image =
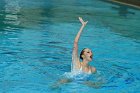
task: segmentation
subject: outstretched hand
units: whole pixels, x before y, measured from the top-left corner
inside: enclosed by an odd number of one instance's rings
[[[79,20],[82,24],[84,27],[88,22],[89,21],[84,22],[82,18],[80,17],[79,16]]]

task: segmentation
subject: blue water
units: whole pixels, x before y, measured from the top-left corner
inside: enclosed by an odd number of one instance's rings
[[[79,1],[71,0],[72,1],[64,0],[24,0],[0,0],[0,93],[65,93],[140,93],[140,71],[139,73],[140,65],[140,10],[138,9],[114,3],[110,3],[105,1],[97,0],[77,0]],[[79,53],[85,46],[93,50],[94,56],[94,60],[89,64],[96,67],[98,73],[94,74],[92,80],[95,82],[100,82],[99,79],[100,79],[104,82],[99,87],[95,87],[89,86],[85,84],[74,81],[66,84],[63,84],[58,87],[54,89],[51,86],[55,84],[64,74],[66,72],[71,72],[71,56],[74,38],[78,31],[81,25],[78,20],[78,16],[80,16],[84,19],[89,21],[86,27],[83,32],[79,42]]]

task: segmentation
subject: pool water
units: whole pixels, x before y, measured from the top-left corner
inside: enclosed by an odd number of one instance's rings
[[[64,0],[24,0],[0,0],[0,67],[0,93],[65,93],[139,93],[140,91],[140,26],[140,10],[135,8],[130,7],[119,4],[106,2],[105,0],[70,0],[72,1]],[[73,41],[81,25],[78,19],[79,16],[83,17],[83,19],[89,21],[86,27],[83,32],[79,42],[79,53],[85,46],[93,50],[94,56],[94,60],[89,64],[96,67],[97,73],[93,75],[95,82],[99,82],[99,78],[105,82],[98,87],[94,87],[81,83],[75,81],[63,84],[55,88],[53,87],[64,74],[71,71],[71,57],[73,45]]]

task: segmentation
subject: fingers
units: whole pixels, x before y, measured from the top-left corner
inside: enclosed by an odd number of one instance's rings
[[[87,21],[84,23],[87,24],[89,22]]]
[[[83,18],[79,17],[79,21],[80,20]]]
[[[82,24],[82,25],[86,25],[88,22],[89,21],[84,22],[82,18],[80,16],[79,19]]]
[[[80,22],[83,23],[84,22],[82,18],[80,16],[79,18]]]

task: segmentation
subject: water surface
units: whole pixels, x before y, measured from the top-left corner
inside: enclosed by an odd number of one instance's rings
[[[84,93],[126,93],[139,93],[140,83],[140,71],[139,73],[140,65],[140,31],[139,33],[140,27],[140,11],[137,9],[112,3],[104,2],[100,0],[86,0],[88,1],[80,0],[77,1],[73,0],[69,1],[67,0],[63,0],[59,1],[55,0],[33,0],[23,0],[25,1],[17,0],[0,0],[0,66],[0,92],[3,93],[26,93],[24,92],[33,93],[81,93],[81,91]],[[70,72],[71,68],[71,56],[74,38],[78,31],[81,25],[78,19],[79,16],[83,17],[84,19],[89,21],[86,27],[83,32],[79,42],[79,52],[86,47],[91,48],[94,54],[94,60],[89,64],[95,66],[97,70],[101,73],[101,78],[107,82],[98,88],[90,87],[86,85],[80,83],[72,82],[61,86],[55,89],[51,89],[50,86],[54,83],[66,72]]]

